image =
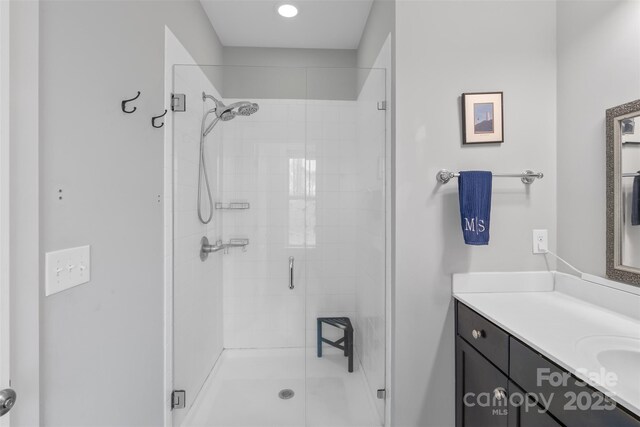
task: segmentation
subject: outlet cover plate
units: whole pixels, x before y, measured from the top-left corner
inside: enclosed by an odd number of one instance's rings
[[[534,229],[532,237],[532,249],[534,254],[544,254],[548,249],[548,230],[544,229]]]

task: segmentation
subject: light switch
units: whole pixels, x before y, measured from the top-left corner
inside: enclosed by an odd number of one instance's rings
[[[74,248],[51,252],[46,253],[45,260],[45,295],[48,296],[75,286],[81,285],[90,281],[90,246],[83,246]]]

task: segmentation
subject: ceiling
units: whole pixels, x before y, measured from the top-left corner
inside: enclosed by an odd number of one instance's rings
[[[279,1],[267,0],[200,0],[221,41],[224,46],[295,48],[354,49],[358,47],[373,0],[283,0]],[[283,18],[277,12],[277,7],[285,3],[294,4],[300,12],[293,18]]]

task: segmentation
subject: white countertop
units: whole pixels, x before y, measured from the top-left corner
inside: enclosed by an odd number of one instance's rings
[[[514,286],[507,292],[504,287],[497,287],[486,273],[476,284],[471,273],[458,280],[458,287],[454,276],[454,297],[565,369],[608,395],[629,410],[640,416],[640,364],[635,365],[636,357],[640,352],[640,318],[621,314],[611,309],[611,305],[597,305],[558,290],[557,286],[550,291],[547,278],[544,285],[536,286],[527,285],[532,291]],[[606,350],[621,350],[624,357],[608,357],[606,372],[625,372],[624,381],[608,381],[604,378],[594,378],[593,373],[601,373],[604,368],[596,355]],[[614,295],[613,299],[625,300],[628,309],[629,298],[633,299],[631,309],[640,308],[640,295],[629,294],[625,295]],[[586,294],[593,283],[584,287]],[[499,277],[502,282],[508,282],[503,275]],[[622,292],[613,288],[610,292]]]

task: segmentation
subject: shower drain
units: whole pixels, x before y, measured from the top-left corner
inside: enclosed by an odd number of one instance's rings
[[[293,390],[289,389],[284,389],[280,391],[278,395],[280,399],[291,399],[295,394]]]

